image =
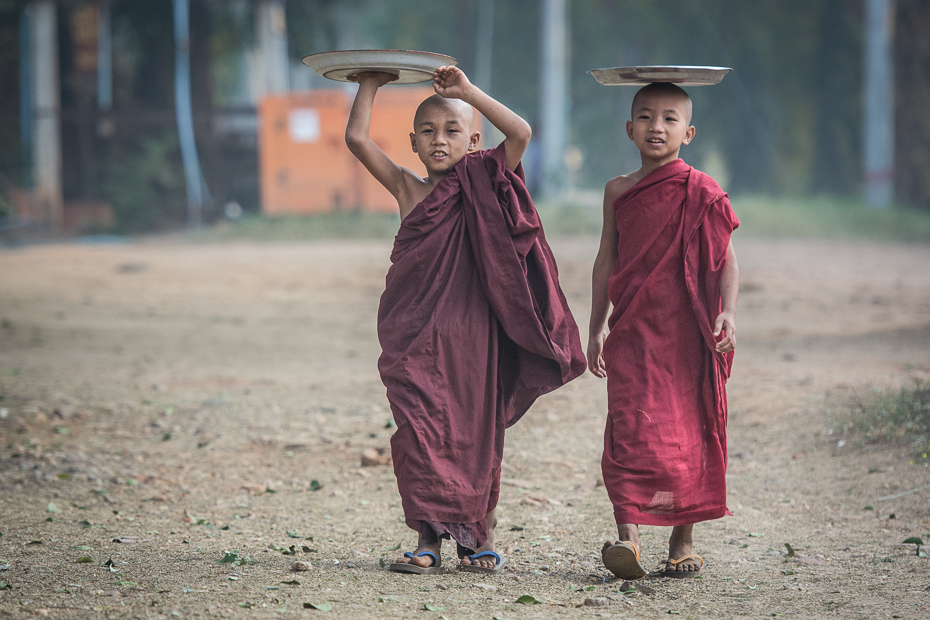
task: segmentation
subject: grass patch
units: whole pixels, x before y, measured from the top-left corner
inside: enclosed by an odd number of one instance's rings
[[[748,235],[756,237],[859,239],[930,243],[930,212],[896,206],[885,209],[873,209],[859,201],[826,197],[785,197],[743,196],[731,198],[734,209],[742,223],[741,231]]]
[[[872,209],[859,201],[822,197],[776,198],[762,196],[731,197],[733,207],[742,223],[740,233],[753,237],[776,238],[870,239],[884,241],[930,243],[930,212],[897,207],[882,210]],[[398,214],[359,212],[337,212],[302,216],[269,217],[261,215],[247,215],[236,221],[222,221],[201,236],[204,241],[248,240],[261,241],[295,241],[327,239],[392,239],[399,226]],[[602,223],[601,198],[593,193],[580,193],[562,202],[539,201],[537,208],[548,236],[600,235]]]
[[[918,458],[923,462],[928,462],[930,435],[930,383],[917,380],[912,384],[893,390],[878,388],[856,391],[841,396],[835,412],[840,430],[844,434],[874,443],[885,442],[899,442],[917,446],[920,451]]]
[[[336,212],[302,216],[287,216],[271,217],[260,215],[247,215],[235,221],[223,221],[204,233],[202,237],[204,241],[292,241],[315,240],[332,238],[341,239],[392,239],[397,232],[400,221],[398,215],[366,212]]]
[[[537,205],[537,210],[547,236],[599,236],[601,232],[603,217],[602,209],[600,203],[595,206],[575,203],[566,203],[542,202]]]
[[[930,212],[896,206],[885,209],[874,209],[857,200],[823,197],[775,197],[755,195],[731,196],[731,203],[741,222],[740,234],[754,237],[775,238],[869,239],[883,241],[930,243]],[[602,209],[599,196],[595,201],[586,194],[566,203],[541,202],[536,205],[548,235],[599,235],[602,224]]]

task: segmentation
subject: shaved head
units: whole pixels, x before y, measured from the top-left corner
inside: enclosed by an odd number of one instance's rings
[[[656,82],[647,85],[640,89],[634,97],[631,109],[631,118],[635,117],[637,109],[644,104],[645,100],[652,97],[672,97],[680,100],[683,106],[682,112],[685,114],[687,124],[690,124],[692,115],[692,102],[690,97],[684,89],[672,83],[666,82]]]
[[[467,128],[469,132],[473,130],[474,126],[474,112],[472,106],[461,99],[451,98],[445,98],[438,94],[434,94],[426,99],[418,106],[414,119],[414,129],[416,129],[426,111],[434,109],[446,109],[459,116],[463,126]]]

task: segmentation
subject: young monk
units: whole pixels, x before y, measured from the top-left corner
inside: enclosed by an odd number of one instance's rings
[[[496,553],[494,533],[505,428],[517,422],[537,397],[560,386],[584,372],[584,355],[577,328],[558,283],[556,264],[525,186],[520,161],[531,135],[530,127],[523,119],[470,83],[464,73],[455,67],[441,67],[433,74],[434,95],[422,102],[415,115],[410,144],[427,170],[425,178],[392,162],[368,136],[376,90],[393,78],[385,73],[359,73],[359,87],[345,134],[349,149],[398,202],[401,218],[378,315],[378,332],[383,352],[378,364],[397,427],[390,446],[407,525],[419,533],[417,547],[390,565],[392,571],[434,574],[441,567],[441,539],[454,538],[463,571],[499,572],[506,560]],[[472,105],[506,136],[495,149],[479,151]]]
[[[703,559],[693,553],[693,524],[727,515],[725,480],[727,403],[725,388],[736,344],[735,314],[738,286],[738,267],[730,236],[739,223],[726,195],[710,177],[679,160],[679,149],[694,139],[691,99],[678,85],[657,82],[639,90],[634,99],[626,133],[641,153],[641,169],[609,180],[605,188],[603,233],[593,272],[593,294],[587,357],[591,373],[608,380],[608,412],[602,470],[618,528],[619,541],[602,548],[603,564],[621,579],[637,579],[647,574],[640,561],[639,524],[673,526],[662,574],[671,577],[692,577],[703,567]]]

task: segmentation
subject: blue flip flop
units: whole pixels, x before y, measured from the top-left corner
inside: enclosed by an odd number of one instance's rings
[[[487,568],[482,566],[470,565],[459,565],[459,570],[470,572],[492,574],[496,574],[500,572],[506,563],[506,558],[503,558],[494,551],[486,551],[469,556],[468,557],[472,562],[483,557],[494,557],[496,564],[494,568]]]
[[[431,557],[433,561],[433,565],[428,567],[423,567],[410,563],[402,563],[398,562],[389,564],[389,570],[396,572],[400,572],[420,574],[435,574],[441,572],[441,562],[435,553],[427,550],[419,553],[415,555],[411,552],[405,552],[404,556],[408,558],[427,556]]]

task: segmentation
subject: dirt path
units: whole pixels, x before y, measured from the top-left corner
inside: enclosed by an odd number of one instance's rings
[[[333,605],[325,617],[507,618],[604,617],[653,618],[665,613],[694,618],[737,617],[927,618],[930,613],[930,561],[900,543],[909,536],[930,537],[930,489],[889,500],[878,499],[930,485],[930,471],[903,448],[866,446],[831,434],[826,394],[930,377],[930,247],[915,246],[737,239],[743,287],[739,311],[740,344],[730,389],[730,517],[696,527],[697,547],[709,564],[703,580],[650,580],[654,594],[624,594],[599,562],[599,545],[615,533],[607,494],[597,483],[606,402],[605,385],[590,374],[540,401],[508,435],[498,537],[510,563],[502,577],[455,573],[425,578],[392,575],[378,566],[412,545],[389,467],[360,467],[361,451],[387,447],[389,411],[376,369],[375,313],[388,261],[389,241],[203,245],[158,241],[116,246],[55,245],[0,251],[0,579],[0,616],[103,617],[291,617],[317,613],[303,604]],[[586,325],[590,268],[596,239],[553,240],[567,294],[580,324]],[[663,558],[667,529],[643,528],[644,551],[651,568]],[[217,564],[232,549],[255,564]],[[290,572],[295,559],[313,564],[309,572]],[[542,604],[516,604],[526,594]],[[785,542],[798,552],[787,559]]]

